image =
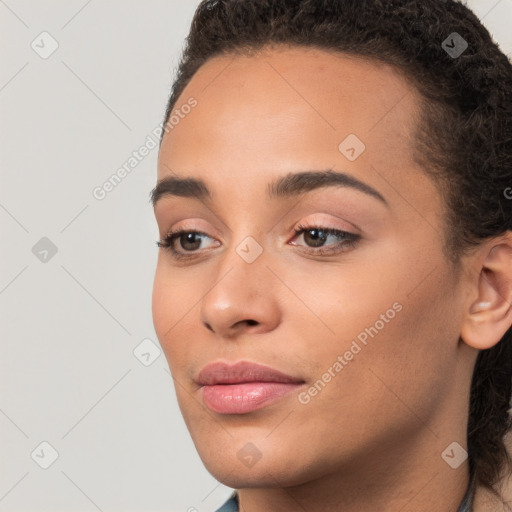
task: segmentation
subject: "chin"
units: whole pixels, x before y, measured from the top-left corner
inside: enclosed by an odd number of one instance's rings
[[[322,469],[322,465],[315,469],[316,464],[311,463],[296,456],[292,459],[289,454],[296,451],[281,444],[283,449],[281,453],[272,446],[261,447],[260,455],[250,443],[246,443],[241,449],[234,449],[234,445],[241,445],[234,440],[226,450],[219,450],[218,445],[212,449],[212,445],[206,446],[204,451],[197,450],[205,467],[214,478],[226,486],[234,488],[286,487],[300,485],[318,477]],[[264,444],[262,439],[259,446]]]
[[[225,474],[228,468],[226,467],[222,469],[223,473],[215,472],[206,467],[212,476],[222,484],[235,489],[248,488],[264,488],[281,487],[282,485],[278,479],[274,478],[271,470],[267,471],[261,469],[257,472],[255,468],[242,470],[231,467],[228,469],[232,472]]]

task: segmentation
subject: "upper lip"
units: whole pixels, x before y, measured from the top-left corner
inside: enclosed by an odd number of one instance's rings
[[[217,362],[211,363],[204,367],[200,372],[197,379],[198,384],[202,385],[229,384],[251,382],[269,382],[292,383],[304,383],[304,380],[290,376],[270,367],[245,361],[241,361],[230,365],[223,362]]]

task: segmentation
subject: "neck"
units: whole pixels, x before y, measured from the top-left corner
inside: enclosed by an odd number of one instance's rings
[[[469,469],[467,460],[454,470],[441,456],[454,439],[464,439],[464,435],[435,435],[430,429],[424,429],[418,436],[405,443],[397,434],[397,439],[372,451],[366,459],[320,476],[313,480],[296,485],[261,488],[243,488],[238,491],[241,512],[257,512],[263,510],[270,512],[286,510],[292,512],[328,512],[332,511],[363,512],[374,510],[381,512],[432,512],[457,512],[469,484]]]

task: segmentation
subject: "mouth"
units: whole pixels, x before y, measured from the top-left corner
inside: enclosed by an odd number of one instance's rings
[[[208,365],[202,369],[196,381],[201,386],[200,390],[203,402],[210,410],[222,414],[245,414],[264,407],[299,388],[306,382],[302,379],[291,376],[272,368],[258,364],[242,361],[232,365],[220,362],[216,362]]]

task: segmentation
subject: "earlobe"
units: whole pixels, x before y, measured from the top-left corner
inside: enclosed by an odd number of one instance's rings
[[[472,285],[477,293],[472,295],[472,302],[470,303],[461,328],[461,338],[468,345],[481,351],[492,347],[497,344],[512,325],[512,232],[508,231],[506,235],[498,240],[494,240],[489,251],[489,245],[485,245],[485,253],[480,252],[479,265],[480,271]]]

